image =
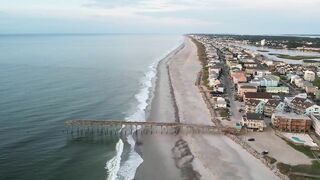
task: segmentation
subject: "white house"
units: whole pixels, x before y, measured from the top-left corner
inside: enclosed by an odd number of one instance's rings
[[[216,85],[213,89],[216,93],[217,92],[223,93],[224,92],[224,88],[222,84],[220,84]]]
[[[212,87],[213,87],[217,86],[221,84],[220,80],[216,79],[209,79],[209,86]]]
[[[263,77],[269,75],[271,75],[271,72],[268,70],[257,70],[255,75],[253,76],[258,77]]]
[[[320,115],[320,106],[319,106],[315,104],[314,104],[310,106],[305,109],[305,114],[309,115],[312,114],[317,116]]]
[[[217,108],[227,108],[227,104],[224,98],[220,97],[217,97],[216,100],[216,105],[215,103],[216,107]]]
[[[246,115],[242,117],[241,125],[244,126],[245,126],[250,129],[254,129],[258,131],[263,131],[263,130],[266,126],[266,124],[265,124],[263,116],[261,114],[251,113],[247,113]]]
[[[288,94],[289,92],[289,87],[285,86],[281,86],[279,87],[266,87],[266,92],[271,93],[284,93]]]
[[[307,81],[314,81],[315,79],[315,73],[312,71],[308,70],[304,72],[304,79]]]
[[[271,60],[265,60],[264,63],[268,66],[272,66],[273,65],[273,61]]]
[[[300,78],[299,76],[295,74],[291,74],[290,77],[290,82],[291,84],[295,83],[295,79]]]
[[[294,79],[294,84],[298,87],[303,87],[303,82],[305,81],[301,78],[299,77]]]
[[[210,67],[209,70],[209,72],[216,72],[214,73],[219,74],[221,70],[221,68],[219,67]]]
[[[251,80],[251,83],[258,84],[260,85],[258,86],[274,87],[278,86],[279,82],[279,77],[272,75],[266,75],[268,76],[253,78],[255,79]]]

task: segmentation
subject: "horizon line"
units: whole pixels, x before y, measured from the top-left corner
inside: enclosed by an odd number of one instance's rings
[[[307,33],[291,33],[271,34],[267,34],[263,33],[259,34],[253,34],[247,33],[249,34],[237,33],[216,33],[212,32],[212,33],[207,32],[203,32],[195,33],[196,32],[188,33],[78,33],[62,32],[59,32],[55,33],[0,33],[0,36],[30,36],[35,35],[33,36],[40,35],[183,35],[202,34],[222,35],[237,35],[242,36],[240,35],[259,36],[320,36],[320,34],[316,33],[317,34]]]

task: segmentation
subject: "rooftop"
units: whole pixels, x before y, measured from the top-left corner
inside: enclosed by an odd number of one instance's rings
[[[253,99],[249,99],[248,102],[247,100],[245,104],[248,105],[255,105],[255,106],[259,104],[261,101],[259,100]]]
[[[272,99],[272,95],[271,93],[261,92],[246,92],[244,93],[245,97],[245,98],[249,98],[264,99]]]
[[[275,113],[271,116],[276,117],[284,117],[290,119],[294,119],[292,120],[296,119],[300,119],[311,120],[308,116],[304,114],[288,113],[281,112],[277,112]]]
[[[280,104],[281,101],[280,100],[276,100],[273,99],[269,100],[266,104],[267,106],[271,106],[276,107]]]
[[[275,81],[279,81],[279,77],[277,76],[271,75],[267,75],[267,76],[255,78],[254,80],[260,80],[258,81],[263,80],[265,80],[272,81],[270,80]]]
[[[254,113],[248,113],[245,115],[247,120],[264,120],[263,115],[262,114]]]

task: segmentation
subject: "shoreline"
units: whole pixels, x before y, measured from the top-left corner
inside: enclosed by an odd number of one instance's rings
[[[220,135],[216,136],[206,135],[178,135],[174,136],[158,135],[146,136],[142,137],[142,141],[140,151],[144,161],[137,170],[135,179],[152,179],[156,180],[171,179],[211,179],[263,179],[267,180],[272,179],[278,179],[272,172],[239,145],[227,137]],[[180,121],[184,123],[196,123],[210,125],[214,125],[211,114],[198,88],[195,84],[198,74],[202,67],[197,55],[197,48],[190,38],[185,37],[183,47],[159,63],[158,68],[154,98],[152,99],[151,108],[149,119],[170,122],[175,121],[177,114]],[[183,147],[181,151],[178,150]]]
[[[177,140],[177,137],[172,136],[160,135],[154,135],[152,136],[145,136],[138,140],[142,142],[136,147],[137,151],[144,160],[144,161],[137,169],[135,178],[136,180],[151,179],[157,180],[170,179],[175,179],[179,180],[181,172],[177,169],[173,159],[171,150],[174,144]],[[171,81],[170,73],[168,67],[168,62],[180,51],[185,47],[184,43],[183,43],[172,51],[164,58],[158,63],[157,68],[157,72],[154,87],[153,96],[151,100],[149,111],[147,115],[147,121],[158,121],[175,122],[179,122],[178,106],[176,105],[174,91]],[[162,142],[160,146],[156,142]],[[156,161],[161,162],[156,164]]]

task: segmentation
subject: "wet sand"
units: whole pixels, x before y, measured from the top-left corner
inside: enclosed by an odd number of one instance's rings
[[[273,173],[260,162],[231,140],[224,136],[200,135],[184,135],[174,136],[152,135],[142,137],[142,146],[140,147],[144,161],[136,173],[136,179],[152,179],[156,180],[187,179],[253,179],[278,179]],[[213,124],[208,110],[195,83],[197,75],[201,68],[197,55],[197,48],[189,38],[185,38],[184,45],[182,49],[172,56],[162,61],[159,65],[154,99],[153,99],[149,118],[153,121],[160,121],[173,122],[177,120],[186,123]],[[184,159],[178,163],[174,160],[174,156],[181,156],[180,152],[172,151],[172,148],[177,144],[178,140],[183,140],[184,152],[191,152]],[[172,84],[170,86],[170,79]]]
[[[159,135],[155,134],[153,135],[149,135],[143,136],[141,140],[142,144],[139,148],[139,150],[144,161],[139,167],[136,173],[135,180],[143,180],[150,179],[157,180],[174,179],[178,180],[181,179],[181,175],[180,170],[176,167],[174,159],[171,151],[174,146],[175,142],[178,141],[179,137],[168,135]],[[151,108],[149,114],[148,120],[151,121],[172,122],[179,121],[177,114],[177,108],[175,104],[174,97],[171,84],[170,83],[169,73],[168,69],[167,64],[178,50],[183,47],[183,45],[160,62],[157,69],[157,73],[156,86],[153,99],[151,104]]]

